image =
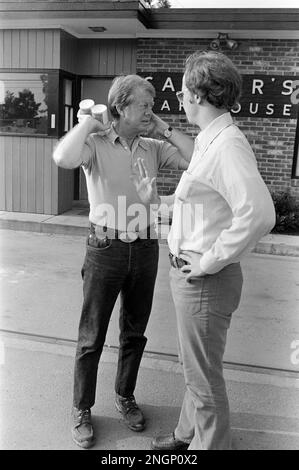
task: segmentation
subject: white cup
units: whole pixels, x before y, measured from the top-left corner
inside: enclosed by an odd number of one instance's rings
[[[79,103],[79,107],[81,112],[81,114],[87,114],[91,115],[91,110],[95,104],[95,102],[91,99],[87,99],[83,100]]]
[[[102,104],[97,104],[92,107],[91,112],[92,116],[96,119],[100,121],[104,124],[107,124],[108,122],[108,113],[106,105]]]

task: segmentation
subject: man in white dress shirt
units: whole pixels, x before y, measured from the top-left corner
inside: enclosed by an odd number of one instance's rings
[[[270,231],[275,223],[275,213],[271,196],[258,170],[254,154],[245,136],[233,122],[230,111],[238,101],[241,90],[241,77],[231,61],[224,54],[212,52],[197,52],[187,59],[182,85],[182,91],[177,94],[182,103],[189,122],[198,126],[201,131],[196,139],[192,158],[188,168],[183,174],[175,192],[172,225],[168,238],[171,265],[170,278],[172,294],[176,310],[180,350],[183,364],[186,390],[178,423],[172,434],[157,437],[150,443],[153,450],[192,450],[231,449],[229,406],[223,374],[223,356],[232,314],[239,305],[243,281],[240,260],[253,249],[259,239]],[[160,201],[153,183],[152,202]],[[146,170],[144,165],[140,177],[146,185]]]

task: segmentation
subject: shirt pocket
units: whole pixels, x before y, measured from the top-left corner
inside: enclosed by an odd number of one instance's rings
[[[198,191],[199,186],[199,182],[197,177],[187,171],[184,171],[182,175],[178,185],[175,192],[176,197],[183,202],[185,202],[194,196],[195,196]]]

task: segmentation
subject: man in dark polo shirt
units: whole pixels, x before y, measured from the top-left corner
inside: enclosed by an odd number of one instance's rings
[[[138,174],[138,162],[141,158],[146,162],[149,178],[155,178],[161,168],[187,169],[193,150],[193,139],[170,127],[161,119],[153,114],[155,91],[150,82],[136,75],[129,75],[115,78],[108,95],[108,107],[114,121],[108,126],[90,116],[82,116],[78,124],[61,139],[54,151],[53,157],[57,165],[70,169],[82,166],[85,172],[90,208],[90,231],[87,241],[87,249],[82,271],[84,300],[80,322],[74,374],[74,391],[72,417],[72,439],[80,446],[86,448],[92,446],[94,439],[90,408],[94,405],[98,365],[102,351],[111,314],[119,293],[121,302],[119,323],[120,327],[120,342],[118,364],[115,386],[115,404],[129,428],[134,431],[142,431],[145,426],[145,419],[134,398],[134,392],[141,359],[147,339],[144,335],[150,314],[157,271],[159,250],[157,236],[153,225],[154,217],[150,206],[142,203],[134,184],[134,175]],[[162,137],[162,140],[142,136],[152,134]]]

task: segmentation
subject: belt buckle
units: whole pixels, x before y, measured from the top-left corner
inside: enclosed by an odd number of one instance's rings
[[[122,242],[127,243],[131,243],[137,240],[138,236],[139,235],[135,232],[120,232],[118,236],[118,237]]]
[[[107,229],[106,227],[102,227],[97,225],[95,225],[94,231],[96,238],[98,238],[100,240],[105,240],[103,239],[107,238]]]

